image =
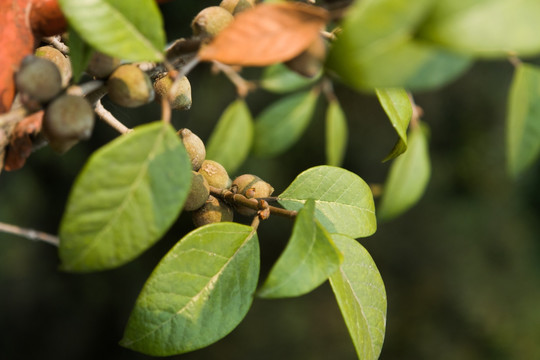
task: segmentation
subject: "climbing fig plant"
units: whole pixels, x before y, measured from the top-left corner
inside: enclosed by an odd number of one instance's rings
[[[21,32],[26,42],[3,59],[0,128],[0,168],[11,171],[23,166],[32,149],[45,142],[61,154],[92,136],[94,113],[120,133],[92,154],[73,183],[57,236],[42,234],[41,239],[58,245],[60,269],[69,272],[86,273],[117,268],[135,259],[162,238],[183,211],[191,214],[195,228],[187,234],[178,234],[178,240],[150,274],[135,302],[119,345],[148,355],[163,356],[189,352],[210,345],[227,335],[243,320],[255,298],[282,298],[306,295],[328,280],[360,360],[379,358],[385,334],[387,300],[383,280],[362,241],[377,230],[377,220],[388,220],[405,212],[420,199],[430,179],[429,128],[413,98],[414,91],[440,88],[463,73],[477,59],[506,58],[516,68],[508,100],[507,149],[509,175],[517,177],[536,161],[540,152],[540,68],[519,58],[540,53],[540,21],[529,15],[540,13],[538,1],[486,0],[480,3],[468,0],[291,1],[224,0],[193,14],[190,34],[167,44],[161,11],[154,0],[47,1],[13,0],[6,19],[6,37]],[[332,89],[337,83],[376,97],[395,131],[395,145],[381,161],[392,161],[377,211],[371,187],[357,174],[342,168],[351,118]],[[262,159],[282,155],[304,135],[321,101],[325,101],[325,163],[302,171],[282,192],[255,174],[235,174],[250,154]],[[192,101],[190,73],[201,61],[210,63],[236,86],[238,97],[224,109],[206,144],[190,129],[175,129],[170,121],[171,111],[189,111]],[[259,283],[260,255],[258,227],[278,216],[290,218],[290,239],[266,277]],[[104,95],[119,106],[140,107],[156,99],[161,105],[162,117],[130,129],[116,119],[100,102]],[[251,113],[249,94],[261,88],[280,97],[258,114]],[[260,78],[247,80],[240,75],[242,67],[261,67]],[[21,14],[31,8],[31,22],[20,22]]]

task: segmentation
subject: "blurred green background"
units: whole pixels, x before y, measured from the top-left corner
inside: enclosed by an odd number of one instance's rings
[[[506,99],[513,69],[508,62],[478,62],[462,77],[442,89],[413,95],[431,129],[432,180],[419,204],[396,220],[380,224],[376,235],[359,241],[369,250],[383,276],[388,298],[387,334],[380,359],[540,359],[540,164],[536,165],[515,182],[505,174],[505,123]],[[0,359],[144,359],[148,357],[117,346],[137,294],[160,257],[192,227],[189,215],[182,215],[162,240],[134,262],[118,269],[94,274],[78,275],[59,272],[55,247],[0,233]],[[172,358],[185,359],[356,359],[354,349],[328,284],[310,294],[290,300],[256,300],[244,321],[226,338],[207,348]],[[60,157],[47,148],[34,152],[24,169],[0,174],[0,221],[56,233],[71,184],[91,152],[118,135],[99,121],[92,139]],[[372,184],[383,183],[390,164],[380,162],[395,142],[395,134],[375,97],[336,86],[336,93],[346,111],[351,132],[344,166]],[[324,162],[324,112],[326,104],[321,97],[316,115],[305,136],[287,153],[275,159],[249,159],[238,173],[253,172],[271,183],[279,194],[301,171]],[[221,112],[235,97],[235,89],[223,75],[211,75],[209,66],[202,64],[189,75],[193,88],[193,109],[173,115],[175,128],[188,127],[206,141]],[[260,227],[263,278],[285,245],[292,227],[289,220],[274,217]],[[203,7],[217,2],[173,2],[163,6],[169,39],[190,35],[189,20]],[[105,101],[105,106],[130,127],[160,118],[157,104],[134,110],[124,109]],[[259,90],[246,98],[254,116],[276,99],[276,95]],[[257,69],[245,69],[244,76],[254,78],[259,73]]]

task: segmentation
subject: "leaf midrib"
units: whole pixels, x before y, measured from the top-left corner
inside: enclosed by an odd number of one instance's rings
[[[84,259],[89,252],[97,246],[102,240],[104,234],[108,232],[120,215],[124,213],[124,209],[133,197],[136,192],[148,169],[150,163],[164,137],[166,128],[164,125],[161,129],[151,150],[148,154],[140,170],[121,203],[113,213],[109,220],[105,225],[97,234],[94,241],[84,250],[80,254],[72,263],[70,267],[74,267]]]

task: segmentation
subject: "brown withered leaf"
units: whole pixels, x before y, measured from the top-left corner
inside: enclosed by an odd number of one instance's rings
[[[17,124],[11,136],[9,147],[7,148],[4,167],[6,171],[11,171],[19,169],[24,166],[26,159],[31,155],[33,145],[32,143],[31,136],[41,132],[42,120],[44,112],[40,111],[25,118]]]
[[[237,15],[232,23],[215,37],[209,44],[201,48],[198,55],[202,61],[217,61],[227,64],[247,66],[265,66],[289,60],[298,55],[310,45],[319,34],[328,19],[328,12],[320,7],[299,3],[282,3],[260,4]]]

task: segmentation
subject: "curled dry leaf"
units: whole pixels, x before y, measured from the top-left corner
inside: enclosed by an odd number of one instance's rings
[[[8,171],[11,171],[19,169],[24,166],[26,159],[31,155],[33,144],[30,136],[41,132],[42,120],[44,112],[40,111],[25,118],[16,125],[11,137],[9,146],[6,152],[4,168]]]
[[[269,4],[260,4],[237,15],[232,23],[215,37],[213,41],[199,50],[199,58],[204,61],[218,61],[223,63],[247,66],[265,66],[289,60],[298,55],[312,43],[328,20],[328,12],[322,8],[300,3],[273,3]]]

